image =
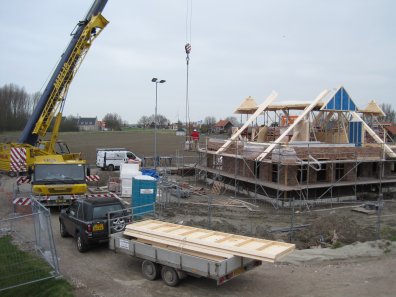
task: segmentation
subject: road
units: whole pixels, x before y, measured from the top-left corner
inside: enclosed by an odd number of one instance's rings
[[[172,288],[165,285],[161,280],[149,281],[144,278],[140,271],[140,261],[132,257],[110,251],[106,245],[99,246],[83,254],[78,252],[73,238],[61,238],[59,232],[58,216],[55,212],[52,217],[55,240],[62,274],[76,287],[75,294],[82,297],[89,296],[99,297],[104,296],[181,296],[256,296],[313,296],[317,297],[326,296],[363,296],[394,296],[396,291],[396,256],[385,254],[378,258],[361,258],[357,261],[330,262],[326,263],[321,262],[309,265],[274,264],[266,263],[257,269],[240,276],[221,286],[217,287],[214,281],[206,279],[198,279],[190,277],[182,281],[178,287]]]

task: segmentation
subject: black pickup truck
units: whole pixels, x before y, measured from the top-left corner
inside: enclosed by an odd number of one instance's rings
[[[109,228],[111,233],[119,232],[124,230],[127,223],[130,222],[130,217],[122,202],[116,198],[87,198],[75,200],[68,208],[62,210],[59,217],[60,229],[60,233],[62,237],[72,236],[76,238],[78,251],[84,252],[88,249],[90,245],[108,241],[109,237]],[[108,225],[108,219],[110,219],[110,229]]]

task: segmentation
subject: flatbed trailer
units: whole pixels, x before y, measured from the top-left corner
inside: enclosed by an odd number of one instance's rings
[[[176,286],[180,280],[188,276],[203,277],[215,280],[218,286],[237,276],[245,272],[253,269],[261,265],[262,261],[244,257],[231,255],[227,257],[216,256],[212,256],[184,251],[183,249],[154,243],[145,242],[133,237],[128,236],[122,233],[111,234],[109,245],[110,249],[117,253],[123,253],[138,258],[142,260],[142,272],[145,278],[152,280],[157,279],[160,275],[165,283],[170,286]]]

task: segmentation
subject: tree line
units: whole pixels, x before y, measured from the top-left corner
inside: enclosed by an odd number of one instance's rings
[[[11,131],[19,131],[23,129],[41,95],[41,92],[29,93],[23,88],[11,83],[0,87],[0,132]],[[104,116],[103,121],[106,122],[106,128],[113,130],[121,130],[123,123],[122,117],[115,113],[109,113]],[[78,131],[78,124],[77,126],[78,117],[72,116],[63,117],[60,129],[61,132],[72,131]],[[396,113],[391,104],[384,103],[380,105],[386,116],[379,119],[380,121],[389,122],[395,122],[396,118]],[[138,122],[138,126],[144,128],[154,128],[155,124],[155,115],[141,117]],[[207,116],[201,125],[202,130],[210,131],[216,122],[215,116]],[[156,120],[158,128],[169,128],[171,122],[164,116],[158,113]],[[239,124],[235,117],[227,117],[226,119],[231,121],[235,125]]]
[[[157,128],[162,128],[160,129],[168,128],[170,125],[170,121],[164,116],[160,114],[147,116],[142,116],[139,120],[137,124],[138,127],[143,128],[153,128],[155,127],[155,123],[157,123]]]
[[[13,84],[7,84],[0,88],[0,104],[1,108],[0,125],[0,131],[9,131],[22,130],[31,114],[35,99],[36,94],[31,94],[27,93],[25,89],[17,86]]]
[[[30,94],[23,88],[11,83],[0,87],[0,132],[13,131],[21,131],[25,126],[34,109],[35,106],[41,96],[41,92],[37,92]],[[70,115],[62,118],[60,129],[61,132],[65,132],[78,131],[78,117]],[[107,113],[103,119],[106,123],[106,127],[111,130],[121,130],[123,122],[120,116],[115,113]],[[48,130],[52,131],[52,124]]]

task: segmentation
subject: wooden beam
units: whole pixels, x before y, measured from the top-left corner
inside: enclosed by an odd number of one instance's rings
[[[276,99],[278,95],[277,93],[273,91],[266,99],[257,109],[253,115],[246,121],[244,125],[233,134],[230,138],[230,139],[225,142],[222,147],[217,150],[216,154],[220,154],[222,152],[231,145],[231,143],[237,139],[241,134],[258,116]]]
[[[226,241],[235,237],[237,235],[232,235],[234,234],[227,236],[224,237],[224,238],[216,240],[215,242],[217,243],[221,243]]]
[[[396,158],[396,153],[379,137],[362,119],[356,112],[351,112],[352,115],[354,119],[361,121],[364,128],[373,138],[376,142],[382,145],[383,145],[383,147],[388,156],[392,158]]]
[[[256,161],[262,161],[278,144],[282,142],[283,138],[290,133],[299,122],[316,106],[318,102],[324,98],[329,92],[328,90],[323,90],[319,95],[311,104],[304,109],[304,110],[294,122],[294,123],[289,126],[268,148],[261,154],[256,158]]]

